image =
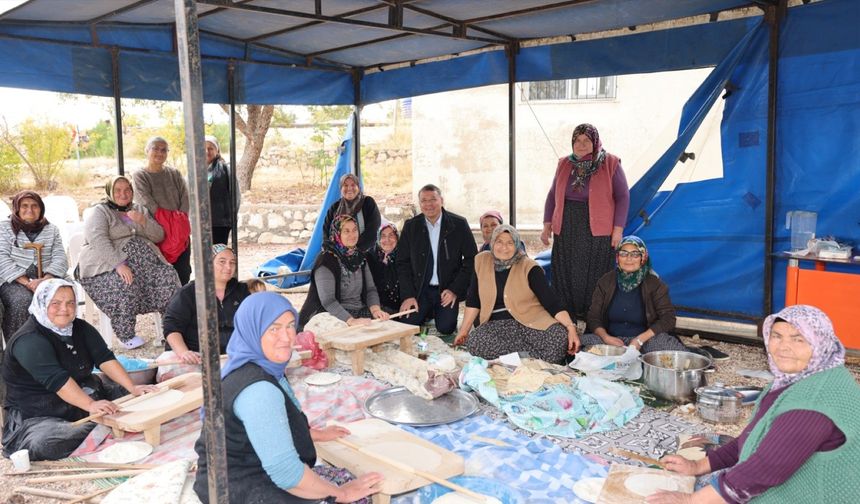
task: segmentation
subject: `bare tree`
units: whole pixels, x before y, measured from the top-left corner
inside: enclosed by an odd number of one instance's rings
[[[274,105],[247,105],[242,107],[237,107],[236,114],[236,128],[245,136],[246,140],[242,154],[235,167],[240,191],[244,192],[250,189],[253,174],[262,151],[266,134],[270,126],[275,107]],[[229,114],[229,106],[221,105],[222,109]],[[242,108],[245,112],[245,117],[242,117]]]

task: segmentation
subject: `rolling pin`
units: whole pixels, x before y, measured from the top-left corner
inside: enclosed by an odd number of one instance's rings
[[[632,460],[635,460],[649,465],[653,465],[658,467],[665,470],[664,464],[658,460],[653,458],[647,457],[634,452],[618,448],[613,448],[609,450],[616,454]]]
[[[321,336],[328,338],[328,337],[352,330],[359,329],[363,327],[367,327],[367,325],[362,326],[350,326],[344,327],[330,331],[326,333],[322,333]],[[393,319],[401,317],[414,313],[418,311],[416,308],[414,308],[407,310],[403,311],[390,315],[388,320],[393,320]],[[369,325],[372,325],[380,322],[384,322],[384,320],[378,319],[373,319]]]
[[[427,472],[416,469],[408,465],[368,450],[342,438],[338,438],[334,440],[350,448],[393,467],[402,471],[413,474],[422,478],[436,483],[455,491],[466,495],[481,502],[490,502],[491,497],[476,492],[464,487],[451,482]]]

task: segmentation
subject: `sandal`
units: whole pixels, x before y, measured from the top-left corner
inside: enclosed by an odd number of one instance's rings
[[[145,340],[138,336],[134,336],[134,337],[126,341],[120,341],[119,344],[127,350],[137,349],[145,344]]]

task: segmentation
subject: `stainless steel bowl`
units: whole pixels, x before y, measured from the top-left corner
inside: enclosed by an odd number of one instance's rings
[[[626,346],[619,346],[603,344],[584,346],[580,351],[602,356],[619,356],[624,354],[626,350]]]
[[[679,402],[689,402],[695,398],[695,388],[706,384],[705,372],[712,366],[712,359],[695,353],[680,351],[658,351],[645,354],[639,357],[643,364],[643,381],[646,387],[658,397],[668,400]]]
[[[697,396],[696,408],[699,414],[703,420],[713,423],[737,423],[741,418],[743,414],[743,406],[742,402],[744,397],[740,392],[732,389],[720,386],[704,386],[694,389]]]

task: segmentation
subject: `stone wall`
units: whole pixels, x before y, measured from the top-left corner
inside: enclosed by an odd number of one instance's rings
[[[295,167],[312,174],[311,162],[315,154],[309,151],[286,145],[273,145],[267,147],[263,152],[258,163],[258,167],[277,167],[282,168]],[[363,147],[362,165],[364,169],[371,169],[375,166],[382,165],[390,165],[398,162],[411,163],[411,149],[407,148],[398,149],[394,148],[389,149],[370,147]],[[337,154],[337,149],[328,149],[325,155],[330,159],[334,159]]]
[[[243,204],[238,215],[238,242],[243,243],[278,244],[296,245],[307,243],[312,233],[317,220],[320,216],[318,205]],[[415,208],[411,204],[398,206],[388,205],[380,208],[384,218],[397,224],[398,230],[402,228],[403,222],[415,214]]]

